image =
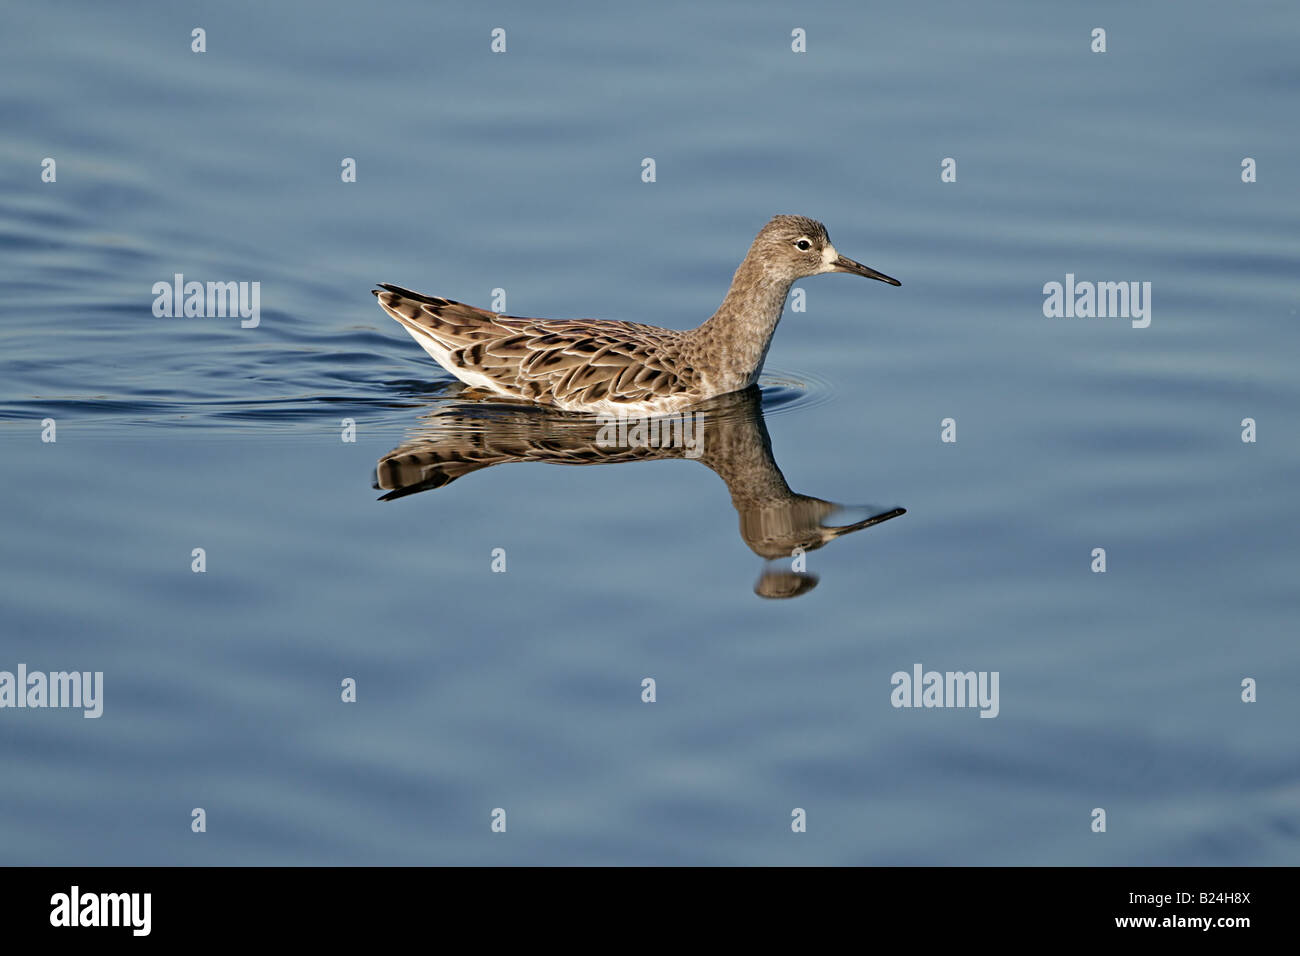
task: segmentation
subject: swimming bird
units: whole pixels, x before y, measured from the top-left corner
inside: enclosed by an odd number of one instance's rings
[[[716,396],[746,388],[757,381],[792,283],[801,278],[835,272],[855,274],[899,286],[901,282],[837,253],[822,222],[801,216],[777,215],[760,230],[734,276],[729,291],[716,312],[696,329],[678,330],[615,320],[527,318],[501,315],[441,297],[428,296],[383,282],[373,291],[382,307],[443,367],[462,382],[496,394],[573,411],[653,416],[676,411]]]

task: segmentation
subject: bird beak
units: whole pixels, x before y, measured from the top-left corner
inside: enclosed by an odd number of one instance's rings
[[[831,267],[833,271],[853,274],[885,282],[894,286],[902,286],[900,281],[877,271],[840,254],[833,262]]]

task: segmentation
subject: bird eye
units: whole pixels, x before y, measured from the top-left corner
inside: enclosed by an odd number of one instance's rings
[[[811,247],[811,243],[808,239],[801,238],[794,243],[797,248],[802,251],[808,251]]]

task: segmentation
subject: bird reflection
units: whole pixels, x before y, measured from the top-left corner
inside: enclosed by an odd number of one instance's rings
[[[679,413],[652,419],[578,414],[522,403],[463,399],[472,389],[457,391],[462,400],[443,401],[424,416],[407,441],[377,461],[374,488],[388,492],[379,500],[390,500],[442,487],[471,472],[510,462],[540,462],[569,465],[592,465],[678,458],[694,459],[714,471],[727,485],[745,544],[766,562],[753,591],[763,598],[793,598],[814,589],[819,577],[806,569],[806,554],[844,536],[903,515],[905,510],[844,506],[791,491],[775,462],[762,412],[760,388],[752,386],[744,391],[723,395]]]

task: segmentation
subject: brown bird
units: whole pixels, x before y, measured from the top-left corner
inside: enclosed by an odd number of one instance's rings
[[[778,215],[762,228],[736,272],[727,295],[714,315],[694,330],[677,330],[613,320],[527,318],[501,315],[444,298],[428,296],[383,282],[374,292],[381,306],[443,367],[462,382],[504,396],[573,411],[651,416],[676,411],[713,397],[743,389],[757,381],[791,285],[799,278],[840,271],[900,286],[901,282],[837,253],[822,223],[802,216]]]

